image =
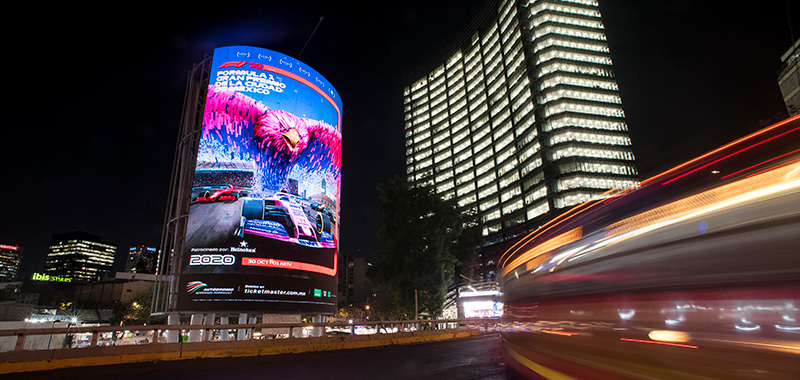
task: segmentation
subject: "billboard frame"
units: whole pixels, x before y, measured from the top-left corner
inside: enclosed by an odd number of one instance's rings
[[[160,246],[161,251],[159,259],[160,265],[156,277],[153,299],[151,305],[151,314],[158,315],[177,311],[177,297],[179,289],[180,266],[186,234],[192,184],[194,175],[199,143],[201,136],[204,111],[212,60],[211,56],[206,54],[201,62],[194,64],[188,75],[180,126],[175,152]],[[190,315],[190,311],[180,311]]]
[[[207,55],[189,71],[171,178],[171,182],[162,231],[160,261],[151,307],[151,314],[172,316],[201,314],[215,311],[183,304],[182,284],[188,274],[184,273],[184,257],[189,258],[187,251],[192,243],[187,241],[193,231],[190,224],[194,183],[197,179],[197,166],[204,135],[206,106],[216,104],[208,98],[211,96],[215,59],[214,55]],[[335,109],[334,119],[330,121],[340,136],[342,119],[340,100],[333,101],[338,95],[326,79],[302,62],[298,61],[302,66],[295,66],[295,70],[310,77],[316,73],[318,82],[324,87],[328,84],[330,96],[310,81],[296,73],[266,64],[254,68],[252,61],[250,67],[273,73],[297,81],[323,97]],[[334,266],[323,271],[318,270],[319,264],[279,260],[275,261],[297,264],[297,268],[289,268],[328,275],[329,270],[334,270],[333,279],[337,278],[338,248],[338,243],[333,252]],[[253,313],[252,308],[237,305],[215,310],[224,314]],[[228,61],[221,69],[230,64],[240,67],[248,62]],[[285,59],[296,60],[286,55],[279,63],[292,67]],[[325,247],[332,242],[320,240],[319,245]],[[245,265],[252,266],[276,267],[257,263]],[[231,46],[215,49],[215,56],[219,49],[238,47]],[[326,212],[324,201],[321,209],[313,209]],[[242,220],[244,231],[248,231],[245,226],[244,214]],[[276,312],[295,314],[299,311]],[[259,258],[242,257],[242,260]],[[336,191],[338,201],[339,187]],[[330,232],[337,236],[338,232]]]

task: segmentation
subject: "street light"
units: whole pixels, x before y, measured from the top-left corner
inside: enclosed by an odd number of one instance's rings
[[[51,334],[49,336],[47,349],[49,350],[50,348],[52,337],[52,331]],[[54,320],[51,325],[51,328],[54,328],[54,325],[57,323],[61,322],[61,320]]]

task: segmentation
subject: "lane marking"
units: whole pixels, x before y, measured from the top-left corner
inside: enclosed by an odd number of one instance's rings
[[[532,361],[518,353],[509,347],[506,348],[513,358],[513,359],[522,364],[536,373],[548,379],[555,380],[576,380],[571,377],[551,369],[538,364]]]

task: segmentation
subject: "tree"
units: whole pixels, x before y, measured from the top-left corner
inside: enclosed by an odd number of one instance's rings
[[[471,274],[471,266],[482,237],[478,218],[474,210],[461,211],[454,200],[443,200],[428,186],[411,187],[403,177],[396,176],[378,185],[383,221],[378,233],[379,243],[377,254],[368,274],[376,287],[375,312],[381,314],[383,319],[414,317],[414,292],[417,291],[420,312],[426,312],[433,317],[441,315],[448,287],[459,273]]]
[[[151,286],[146,289],[138,293],[127,302],[117,304],[114,309],[114,316],[112,320],[115,324],[121,322],[127,325],[134,325],[160,323],[165,321],[164,316],[155,317],[151,316],[151,304],[154,293],[154,287]]]

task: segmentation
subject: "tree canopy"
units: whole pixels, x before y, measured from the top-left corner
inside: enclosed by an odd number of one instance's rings
[[[419,310],[435,317],[441,315],[448,287],[460,273],[470,277],[475,260],[476,248],[480,245],[482,237],[479,220],[474,210],[460,210],[455,200],[444,200],[434,192],[432,187],[426,186],[413,187],[401,176],[396,176],[378,185],[382,223],[378,235],[378,250],[369,274],[377,293],[375,311],[385,318],[414,318],[414,291],[417,290]]]

